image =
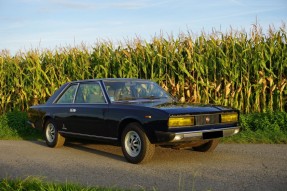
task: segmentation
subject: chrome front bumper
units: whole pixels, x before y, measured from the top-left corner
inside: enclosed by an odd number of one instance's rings
[[[228,128],[216,129],[199,131],[175,133],[175,134],[174,138],[169,142],[181,142],[199,140],[205,140],[223,137],[226,137],[231,136],[236,134],[240,131],[240,127],[230,127]]]

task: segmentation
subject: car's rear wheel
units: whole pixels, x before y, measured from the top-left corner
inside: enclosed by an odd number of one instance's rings
[[[155,145],[150,143],[149,139],[145,133],[141,128],[140,124],[136,123],[129,123],[123,131],[121,138],[121,141],[122,151],[127,161],[135,164],[139,163],[143,163],[149,161],[152,157],[154,153],[155,147]]]
[[[65,142],[65,138],[59,133],[57,128],[53,120],[49,119],[45,124],[45,130],[44,134],[46,143],[49,147],[51,147],[55,148],[63,146],[64,142]]]
[[[201,145],[194,147],[193,146],[193,150],[203,152],[211,152],[216,148],[219,143],[219,139],[213,139],[215,140],[211,140],[205,143],[204,143]]]

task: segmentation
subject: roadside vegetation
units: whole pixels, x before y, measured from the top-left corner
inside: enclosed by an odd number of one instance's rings
[[[72,183],[50,183],[44,182],[41,178],[29,177],[25,179],[18,179],[14,180],[12,179],[8,179],[8,178],[0,180],[0,191],[13,191],[11,190],[18,191],[32,191],[30,190],[39,191],[120,191],[124,189],[110,188],[95,187],[83,186]]]
[[[268,111],[270,112],[256,113],[244,114],[240,116],[240,125],[242,129],[240,133],[234,136],[224,138],[223,141],[225,143],[250,143],[281,144],[279,143],[287,144],[287,113],[278,111],[274,112]]]
[[[89,49],[83,45],[79,47],[73,47],[59,48],[55,50],[32,50],[25,52],[20,51],[15,55],[11,56],[8,51],[0,50],[0,115],[9,111],[26,111],[30,105],[45,102],[58,87],[68,81],[96,78],[141,78],[154,80],[182,102],[197,103],[209,103],[234,107],[245,113],[272,111],[286,111],[287,81],[287,30],[283,23],[281,28],[276,29],[271,26],[268,32],[264,34],[259,25],[254,25],[249,32],[231,30],[227,32],[215,31],[209,35],[203,32],[199,35],[194,35],[189,32],[174,36],[156,36],[149,42],[138,38],[115,45],[111,42],[99,42]]]
[[[26,112],[21,112],[16,111],[12,112],[8,112],[0,116],[0,140],[34,140],[41,139],[42,137],[41,132],[38,130],[31,128],[27,123],[28,117]]]

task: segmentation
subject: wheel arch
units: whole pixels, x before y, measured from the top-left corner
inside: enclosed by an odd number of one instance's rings
[[[133,122],[138,123],[142,126],[142,123],[138,120],[134,118],[127,118],[123,120],[122,120],[119,125],[118,132],[118,140],[121,141],[121,136],[124,129],[128,124],[133,123]],[[141,126],[141,128],[145,133],[145,131]]]
[[[129,117],[131,118],[127,118],[121,121],[119,125],[118,132],[118,140],[121,141],[121,136],[123,131],[128,124],[132,123],[136,123],[140,124],[140,127],[147,136],[150,142],[154,142],[153,140],[153,136],[152,132],[148,131],[145,127],[144,129],[144,124],[139,120],[135,118]]]
[[[51,119],[53,119],[50,115],[46,115],[47,116],[44,116],[42,125],[42,129],[44,132],[46,122]]]

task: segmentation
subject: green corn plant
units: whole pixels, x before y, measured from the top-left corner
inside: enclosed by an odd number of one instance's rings
[[[9,51],[1,50],[0,55],[0,114],[13,110],[26,110],[31,105],[44,102],[53,94],[56,89],[67,81],[96,78],[136,78],[151,79],[157,82],[165,89],[175,96],[182,102],[219,104],[239,108],[243,113],[281,110],[286,110],[287,80],[287,32],[284,24],[278,30],[270,27],[267,34],[263,34],[262,30],[259,25],[254,25],[249,32],[231,30],[226,33],[214,30],[211,34],[202,33],[196,37],[190,32],[180,34],[176,37],[172,35],[166,37],[162,35],[156,36],[149,42],[143,40],[138,37],[132,40],[121,42],[116,45],[109,41],[98,42],[91,47],[87,47],[83,44],[77,47],[64,47],[53,50],[30,50],[26,52],[19,51],[16,55],[10,56]]]

